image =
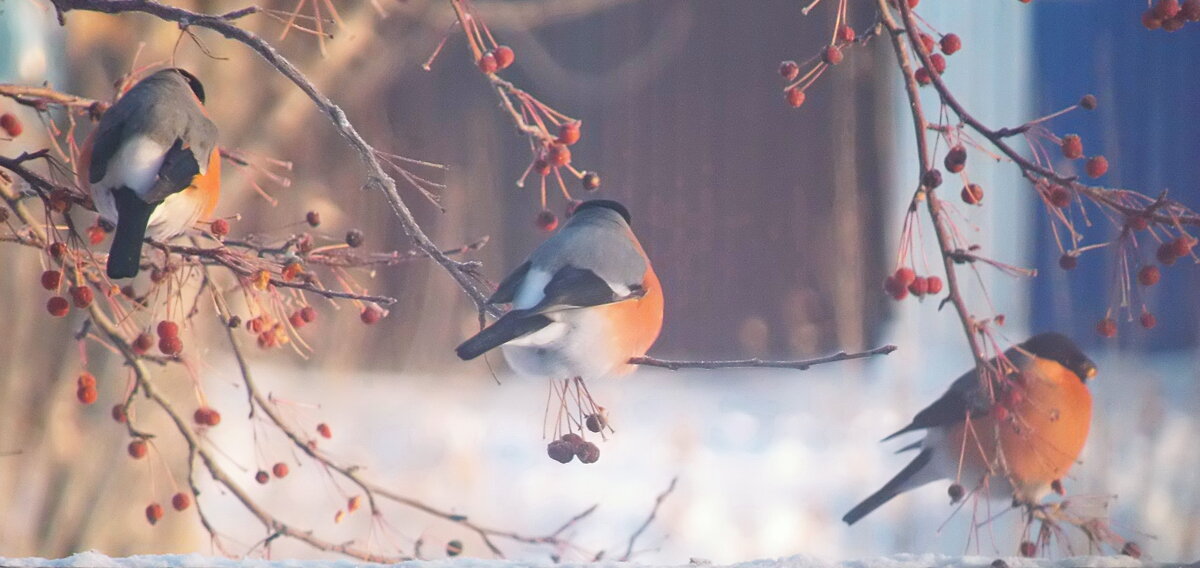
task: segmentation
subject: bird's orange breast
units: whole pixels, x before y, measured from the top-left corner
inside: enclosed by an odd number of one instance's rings
[[[1044,494],[1051,483],[1064,477],[1076,461],[1086,442],[1091,421],[1092,399],[1086,385],[1075,375],[1057,363],[1043,359],[1038,359],[1026,368],[1024,384],[1016,387],[1017,398],[1011,402],[1004,420],[997,420],[995,411],[988,416],[973,419],[951,429],[948,436],[963,458],[963,471],[987,471],[990,466],[994,480],[1008,478],[1017,497],[1026,502],[1035,502]],[[973,483],[977,480],[963,479],[963,483]],[[996,453],[997,441],[1001,451]]]
[[[627,363],[629,358],[643,356],[656,340],[661,330],[663,321],[664,301],[660,282],[652,268],[648,267],[643,280],[644,294],[641,298],[607,305],[597,308],[608,322],[610,327],[608,346],[615,358],[621,360],[613,370],[613,375],[623,375],[635,368]]]
[[[221,160],[219,148],[214,147],[210,156],[207,170],[195,178],[192,185],[184,191],[191,199],[195,199],[201,203],[199,219],[206,219],[211,217],[219,200],[220,194],[220,188]]]

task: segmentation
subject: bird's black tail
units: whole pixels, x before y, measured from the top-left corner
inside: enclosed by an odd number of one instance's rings
[[[514,339],[542,329],[552,322],[549,318],[540,314],[528,315],[518,310],[506,314],[491,325],[458,346],[455,351],[462,360],[471,360],[496,347]]]
[[[849,511],[842,519],[848,526],[853,524],[907,489],[905,485],[916,473],[929,464],[932,456],[932,451],[927,449],[922,451],[901,471],[880,489]]]
[[[157,204],[146,203],[130,189],[122,187],[113,192],[118,213],[117,225],[107,262],[107,276],[112,279],[129,278],[136,276],[140,270],[141,251],[149,220]]]

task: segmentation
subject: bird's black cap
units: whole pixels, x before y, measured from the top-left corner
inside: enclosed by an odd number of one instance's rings
[[[627,208],[617,201],[604,199],[596,199],[582,202],[574,210],[573,216],[586,209],[599,208],[609,209],[616,212],[621,215],[628,224],[631,224],[631,216]]]
[[[1036,335],[1022,343],[1020,347],[1034,356],[1054,361],[1076,374],[1083,381],[1092,378],[1096,373],[1096,366],[1079,348],[1072,340],[1062,334],[1054,332],[1045,332]]]
[[[181,68],[172,68],[168,70],[178,73],[186,80],[189,86],[201,103],[205,103],[205,94],[203,86],[199,79],[191,73]]]

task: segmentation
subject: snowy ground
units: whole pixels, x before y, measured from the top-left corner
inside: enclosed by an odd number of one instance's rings
[[[680,477],[679,485],[639,544],[639,562],[680,564],[697,557],[725,565],[746,559],[811,555],[784,565],[814,566],[908,551],[1005,556],[1014,552],[1021,524],[1014,513],[1001,516],[968,545],[969,512],[955,514],[940,483],[899,498],[852,528],[838,521],[844,512],[901,468],[909,457],[891,454],[902,445],[877,443],[939,394],[964,361],[912,365],[906,358],[922,355],[901,352],[870,363],[830,366],[807,373],[738,371],[689,373],[642,371],[627,380],[594,385],[594,396],[611,409],[616,435],[602,445],[599,463],[559,465],[546,458],[541,433],[545,383],[508,378],[498,387],[487,376],[437,377],[358,376],[331,382],[328,375],[259,368],[260,382],[279,396],[301,403],[321,402],[319,410],[296,404],[298,420],[329,420],[336,436],[321,447],[364,467],[371,478],[439,507],[466,514],[481,524],[540,536],[594,503],[601,508],[573,531],[573,540],[587,551],[620,551],[673,475]],[[1103,373],[1093,385],[1098,405],[1093,434],[1080,464],[1066,484],[1069,493],[1099,501],[1115,493],[1112,515],[1117,530],[1138,542],[1154,560],[1196,560],[1200,525],[1200,459],[1192,443],[1200,434],[1194,411],[1199,392],[1191,357],[1161,358],[1146,362],[1097,356]],[[418,537],[439,557],[442,542],[462,538],[470,555],[488,556],[460,527],[402,510],[389,511],[389,531],[373,530],[362,514],[335,526],[332,514],[346,499],[316,467],[296,467],[286,481],[249,489],[288,519],[335,541],[355,539],[385,554],[389,543],[407,551]],[[208,511],[231,544],[249,545],[266,536],[234,503],[210,491]],[[227,413],[228,424],[212,431],[218,444],[252,473],[255,459],[248,428]],[[274,558],[330,558],[281,539],[272,546]],[[274,443],[259,430],[263,461],[291,457],[286,445]],[[516,558],[544,563],[546,550],[509,549]],[[940,557],[898,557],[896,566],[953,561]],[[218,555],[201,533],[191,550]],[[234,408],[243,396],[231,387],[223,403]],[[1089,552],[1077,543],[1073,551],[1055,550],[1056,557]],[[563,561],[581,562],[590,556],[568,552]],[[868,561],[847,566],[889,566]]]
[[[9,559],[0,557],[0,566],[15,568],[305,568],[350,568],[364,564],[347,561],[290,561],[236,560],[198,555],[155,555],[112,558],[93,552],[85,552],[64,559],[50,560],[36,558],[28,559]],[[954,557],[934,555],[897,555],[888,557],[832,563],[812,558],[798,556],[733,564],[729,568],[909,568],[990,567],[995,559],[980,557]],[[1008,558],[1004,561],[1012,568],[1055,567],[1123,568],[1150,565],[1129,558],[1095,557],[1076,557],[1055,561]],[[403,563],[398,566],[420,566],[426,568],[505,568],[531,565],[527,562],[466,559]],[[587,568],[602,568],[628,565],[616,563],[586,564]]]

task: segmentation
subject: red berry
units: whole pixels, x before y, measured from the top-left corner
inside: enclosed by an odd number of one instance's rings
[[[130,456],[135,459],[141,459],[148,453],[148,444],[143,440],[137,439],[132,441],[128,445],[127,450]]]
[[[178,492],[172,497],[172,506],[177,511],[185,511],[191,504],[191,497],[188,493]]]
[[[1168,266],[1173,265],[1178,257],[1173,251],[1172,241],[1161,243],[1156,252],[1157,259],[1163,264]]]
[[[179,333],[179,328],[177,323],[169,320],[162,320],[157,325],[156,331],[160,338],[169,337],[177,337]]]
[[[55,317],[63,317],[69,312],[69,304],[65,297],[59,296],[52,296],[47,302],[47,309],[50,314]]]
[[[321,217],[318,211],[308,211],[306,214],[306,222],[312,227],[318,227],[321,223]]]
[[[67,253],[67,248],[65,244],[61,242],[54,242],[48,247],[48,251],[51,256],[56,259],[60,259]]]
[[[547,162],[552,166],[563,166],[571,162],[571,154],[569,149],[565,144],[557,143],[550,146],[547,156]]]
[[[325,423],[319,423],[316,428],[319,435],[329,440],[332,436],[331,429],[329,425]]]
[[[930,63],[931,67],[937,74],[941,75],[945,72],[947,65],[946,60],[942,54],[935,53],[930,56]]]
[[[972,205],[979,204],[983,197],[983,189],[977,184],[970,184],[963,187],[961,194],[961,198],[964,203]]]
[[[1036,556],[1037,552],[1037,548],[1036,544],[1030,541],[1022,541],[1019,546],[1019,551],[1021,556],[1029,558]]]
[[[582,178],[582,184],[585,190],[589,191],[593,191],[599,188],[601,181],[599,174],[590,170],[589,172],[585,172]]]
[[[202,425],[215,426],[219,424],[221,420],[221,416],[218,411],[210,407],[199,407],[194,413],[193,417],[195,422]]]
[[[1079,103],[1079,106],[1086,110],[1094,110],[1097,106],[1097,98],[1091,94],[1087,94],[1082,97]],[[1198,6],[1200,6],[1200,0],[1193,0],[1196,1]]]
[[[503,70],[510,66],[515,61],[515,55],[513,50],[509,46],[501,45],[496,47],[494,54],[498,70]]]
[[[1061,149],[1064,157],[1071,160],[1082,158],[1084,154],[1081,138],[1075,134],[1070,134],[1063,137],[1061,143]]]
[[[1165,20],[1175,17],[1181,10],[1179,0],[1159,0],[1153,9],[1154,15],[1160,19]]]
[[[361,507],[362,499],[360,495],[355,495],[348,499],[346,507],[348,511],[352,513],[356,511]]]
[[[573,451],[585,442],[582,437],[578,434],[571,432],[561,436],[560,440],[570,445]]]
[[[164,511],[161,505],[157,503],[153,503],[145,508],[145,514],[148,521],[151,525],[154,525],[163,517]]]
[[[929,85],[932,81],[932,76],[929,70],[924,67],[922,67],[915,70],[914,75],[915,80],[921,85]]]
[[[287,476],[289,472],[289,468],[284,462],[279,462],[273,465],[272,470],[273,475],[277,478],[283,478]]]
[[[558,218],[554,213],[546,209],[542,209],[535,217],[535,225],[540,230],[548,232],[555,230],[558,225]]]
[[[1117,332],[1117,324],[1114,319],[1106,317],[1097,323],[1096,329],[1099,334],[1104,337],[1110,338],[1115,336]]]
[[[943,287],[942,280],[937,276],[929,276],[927,279],[927,290],[928,294],[933,295],[940,293]]]
[[[802,106],[806,99],[806,95],[805,92],[797,87],[791,87],[785,91],[785,97],[789,105],[795,108]]]
[[[922,177],[922,184],[929,190],[935,189],[942,184],[942,175],[939,169],[931,169],[926,171]]]
[[[1071,193],[1066,187],[1056,185],[1051,187],[1047,196],[1050,203],[1054,206],[1060,208],[1065,208],[1070,205],[1072,197]]]
[[[560,125],[557,140],[560,144],[567,145],[575,144],[581,137],[580,124],[577,120],[570,122],[565,122]]]
[[[1156,16],[1152,8],[1146,10],[1142,15],[1141,20],[1144,27],[1149,30],[1155,30],[1161,28],[1163,23],[1161,19]]]
[[[149,351],[154,345],[154,339],[149,333],[140,333],[134,341],[131,346],[134,352],[138,354],[143,354]]]
[[[900,267],[895,272],[893,276],[901,285],[906,286],[910,285],[915,281],[916,277],[915,271],[908,267]]]
[[[853,28],[848,25],[844,24],[838,29],[838,40],[844,43],[849,43],[854,41],[856,37],[856,34]]]
[[[266,484],[270,479],[270,475],[266,471],[260,470],[255,474],[255,480],[260,484]]]
[[[0,129],[3,129],[10,138],[15,138],[21,135],[23,131],[23,126],[21,122],[14,114],[5,112],[7,113],[0,115]]]
[[[601,432],[607,425],[607,419],[601,414],[598,413],[588,414],[585,420],[585,424],[589,431],[596,433]]]
[[[44,289],[49,290],[56,290],[61,283],[62,273],[57,270],[46,270],[41,275],[41,284]]]
[[[230,229],[229,222],[225,219],[215,219],[210,225],[210,232],[214,235],[220,237],[228,235]]]
[[[114,405],[111,411],[111,415],[114,421],[118,423],[126,423],[128,419],[126,413],[125,409],[123,404]]]
[[[1161,278],[1161,273],[1159,267],[1152,265],[1144,265],[1138,272],[1138,282],[1144,286],[1151,286],[1158,283]]]
[[[830,45],[825,47],[822,53],[822,60],[829,65],[838,65],[843,59],[843,55],[841,49],[834,45]]]
[[[1104,156],[1095,156],[1088,159],[1085,166],[1085,170],[1088,176],[1094,178],[1098,178],[1106,174],[1108,170],[1108,162]]]
[[[1059,260],[1059,266],[1064,270],[1074,270],[1078,265],[1078,256],[1067,253],[1061,256]]]
[[[305,306],[298,312],[305,323],[311,323],[317,319],[317,313],[315,309],[311,306]]]
[[[929,35],[924,33],[919,33],[919,39],[926,53],[932,53],[937,45],[933,38]]]
[[[531,168],[532,170],[542,176],[547,176],[552,170],[551,166],[544,157],[539,157],[533,161]]]
[[[953,173],[960,173],[965,167],[965,163],[967,159],[967,152],[963,146],[959,145],[950,148],[944,159],[944,164],[947,170]]]
[[[909,284],[908,289],[910,293],[919,298],[924,296],[928,290],[928,283],[926,278],[918,276]]]
[[[103,228],[98,225],[88,226],[87,233],[88,240],[91,245],[98,245],[105,239],[106,233]]]
[[[1177,257],[1181,257],[1188,256],[1196,242],[1191,237],[1184,235],[1170,241],[1170,245],[1172,254]]]
[[[96,381],[95,376],[88,372],[81,373],[77,379],[77,385],[79,388],[92,387],[96,387]]]
[[[1200,0],[1184,0],[1180,12],[1177,16],[1192,22],[1200,21]]]
[[[799,71],[799,65],[794,61],[789,60],[781,62],[779,69],[780,74],[786,81],[793,81],[798,77]]]
[[[385,313],[382,309],[374,305],[370,305],[364,308],[360,314],[360,319],[364,324],[371,325],[376,323],[384,317]]]
[[[180,354],[183,348],[182,340],[178,337],[162,337],[159,341],[158,346],[161,353],[165,355],[172,356]]]
[[[290,324],[294,328],[299,329],[305,326],[307,323],[301,315],[299,310],[298,310],[289,315],[288,320]]]
[[[486,74],[491,74],[497,71],[498,67],[498,62],[494,54],[490,51],[481,56],[477,63],[477,65],[480,70]]]
[[[960,37],[957,34],[951,33],[942,37],[940,41],[940,46],[943,53],[948,56],[952,55],[961,49],[962,45]]]
[[[1144,329],[1151,329],[1155,327],[1157,323],[1156,317],[1152,314],[1148,312],[1143,312],[1140,317],[1140,323]]]
[[[86,286],[73,286],[69,288],[69,292],[72,297],[75,307],[82,309],[87,307],[92,303],[94,296],[91,288]]]
[[[98,393],[95,387],[81,387],[77,389],[77,398],[82,404],[89,405],[95,403],[98,397]]]

